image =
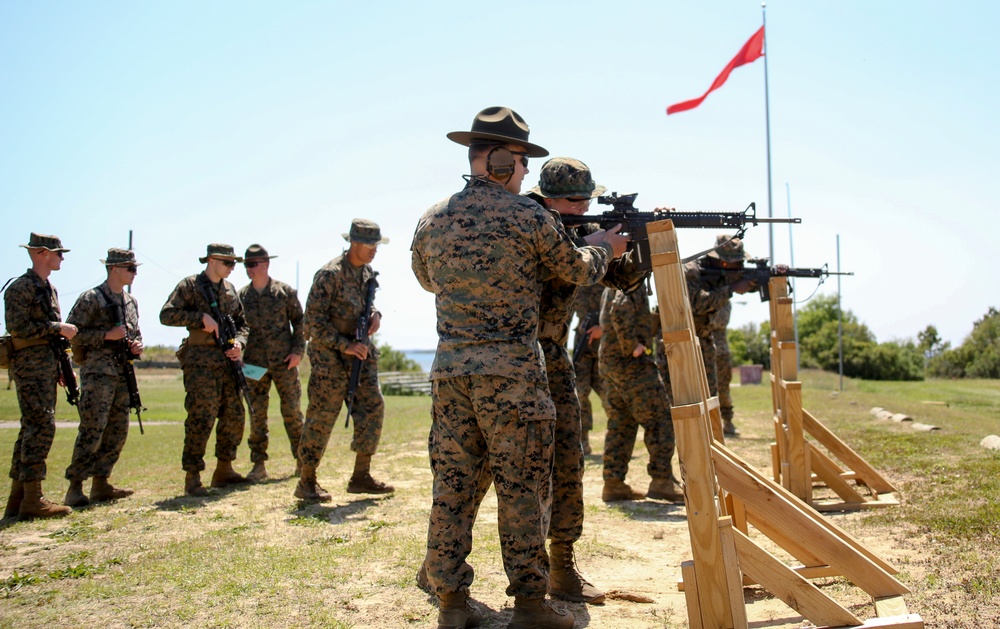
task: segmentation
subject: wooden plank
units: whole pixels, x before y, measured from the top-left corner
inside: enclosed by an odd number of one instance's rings
[[[893,493],[898,491],[866,461],[817,419],[809,411],[803,409],[803,423],[805,430],[838,459],[849,469],[855,472],[858,476],[869,488],[878,493]]]
[[[751,508],[747,513],[748,522],[752,525],[762,534],[770,539],[804,565],[813,567],[826,565],[824,561],[818,557],[812,552],[809,540],[789,535],[784,529],[780,523],[771,521],[766,518],[758,516]]]
[[[859,626],[838,628],[830,628],[833,629],[881,629],[885,628],[902,629],[924,629],[925,625],[920,616],[915,614],[908,614],[904,616],[898,616],[883,618],[876,618],[868,620]]]
[[[909,590],[866,554],[859,551],[860,544],[850,544],[815,518],[819,517],[817,513],[797,500],[783,489],[755,471],[751,473],[744,468],[736,455],[720,444],[713,444],[712,451],[718,482],[726,489],[746,502],[750,514],[780,523],[788,536],[809,541],[811,551],[825,564],[840,570],[842,575],[873,597],[880,597],[907,594]],[[851,537],[844,531],[844,537]]]
[[[888,597],[874,599],[877,617],[904,616],[909,612],[902,596]]]
[[[787,430],[789,471],[791,476],[789,488],[792,493],[805,503],[810,503],[812,498],[811,471],[802,423],[801,382],[783,381],[782,386],[785,392],[785,404],[783,408],[783,420]]]
[[[664,343],[668,345],[676,343],[681,343],[692,342],[693,336],[690,329],[686,328],[676,330],[663,332],[662,336]]]
[[[690,629],[704,629],[701,620],[700,606],[698,602],[697,593],[696,575],[693,561],[683,561],[681,565],[682,578],[684,587],[680,588],[684,591],[688,615],[688,621]]]
[[[837,577],[841,576],[837,570],[828,566],[789,566],[790,570],[807,580],[821,578]],[[743,582],[745,586],[754,585],[759,583],[744,573]]]
[[[718,520],[720,543],[722,547],[730,599],[732,620],[734,629],[747,629],[747,622],[745,602],[743,594],[740,562],[737,552],[734,536],[734,531],[731,518],[723,517]]]
[[[819,626],[855,625],[862,624],[859,619],[801,576],[797,574],[741,533],[735,532],[736,548],[744,571],[772,594],[813,623]]]
[[[676,445],[684,476],[689,535],[691,542],[698,608],[703,626],[712,628],[733,626],[727,582],[717,526],[719,507],[716,501],[717,487],[709,446],[710,440],[707,414],[695,417],[673,418]],[[707,380],[699,343],[693,339],[689,342],[674,343],[667,357],[674,402],[680,407],[704,403],[707,398]],[[652,271],[659,308],[661,328],[664,332],[694,328],[683,270],[679,262],[655,266]],[[647,225],[651,255],[678,251],[676,235],[671,222],[665,221]]]
[[[651,266],[663,266],[678,263],[679,259],[676,251],[670,251],[666,252],[658,253],[650,255]]]
[[[847,503],[859,503],[865,501],[865,497],[859,493],[840,476],[840,469],[832,460],[810,443],[806,443],[810,449],[812,468],[823,482]]]

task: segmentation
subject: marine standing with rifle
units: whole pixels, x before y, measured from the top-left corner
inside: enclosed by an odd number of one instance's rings
[[[387,494],[394,491],[394,487],[374,479],[370,472],[371,459],[377,450],[384,419],[384,401],[378,381],[378,350],[368,338],[379,330],[382,314],[371,304],[376,273],[370,265],[374,259],[379,245],[388,243],[375,222],[364,219],[353,219],[349,233],[342,236],[350,243],[349,249],[316,272],[306,303],[305,322],[311,370],[308,386],[309,403],[298,453],[302,476],[293,495],[302,500],[328,502],[332,496],[318,484],[316,474],[342,406],[348,402],[349,420],[355,421],[350,449],[355,452],[354,470],[347,487],[347,493]],[[353,364],[360,362],[354,400],[347,399]],[[358,321],[368,319],[367,330],[358,330]]]
[[[27,272],[12,282],[4,295],[6,328],[12,339],[14,351],[8,372],[15,383],[21,415],[19,432],[14,448],[9,476],[12,480],[11,492],[5,507],[4,518],[18,516],[22,519],[64,516],[71,512],[71,508],[54,504],[43,496],[41,484],[46,476],[46,462],[55,434],[56,387],[60,379],[59,351],[68,359],[62,347],[78,333],[75,325],[61,322],[58,293],[48,279],[52,272],[60,269],[65,249],[57,236],[31,233],[29,243],[21,246],[28,250],[32,266]]]
[[[240,289],[239,294],[250,329],[244,360],[249,364],[260,366],[268,370],[260,379],[249,381],[253,408],[248,443],[254,468],[246,477],[252,482],[261,482],[267,479],[268,418],[269,392],[273,381],[280,399],[280,411],[293,456],[298,462],[298,449],[303,427],[303,415],[301,411],[301,386],[298,366],[305,353],[305,340],[302,305],[294,288],[269,276],[269,260],[276,257],[268,255],[267,249],[253,243],[245,252],[243,263],[251,283]],[[300,466],[296,463],[296,473]]]
[[[107,278],[101,285],[81,293],[66,320],[78,327],[78,333],[72,341],[75,360],[81,365],[81,402],[79,406],[81,420],[71,462],[65,474],[70,483],[64,502],[67,506],[76,507],[130,496],[134,490],[113,487],[108,480],[127,440],[131,398],[126,370],[130,368],[130,360],[142,354],[143,348],[136,299],[123,288],[132,285],[139,266],[132,251],[112,248],[101,262],[106,266]],[[93,476],[89,500],[83,492],[83,482]]]
[[[210,486],[219,487],[247,482],[245,478],[234,470],[232,464],[243,436],[245,417],[241,394],[248,397],[240,365],[242,354],[249,332],[242,305],[234,286],[226,280],[238,262],[243,261],[229,244],[209,244],[206,256],[199,259],[207,268],[199,274],[186,277],[177,285],[159,313],[162,325],[186,327],[190,334],[181,344],[178,354],[184,376],[186,420],[182,467],[186,473],[185,493],[190,496],[207,496],[208,492],[201,483],[200,474],[205,468],[204,457],[211,432],[217,418],[215,452],[217,463]]]
[[[723,274],[707,272],[702,270],[742,269],[746,257],[741,239],[719,234],[716,240],[716,246],[704,257],[687,263],[684,268],[695,330],[700,342],[710,394],[719,398],[724,435],[740,436],[733,422],[734,413],[732,399],[726,386],[725,393],[719,388],[720,370],[728,370],[731,379],[731,357],[728,364],[719,365],[717,339],[720,334],[725,335],[729,317],[730,299],[734,293],[745,293],[754,287],[749,279],[740,279],[734,282]]]
[[[589,455],[593,452],[589,440],[589,434],[593,429],[593,411],[590,396],[591,391],[596,391],[603,405],[607,410],[606,395],[606,387],[600,375],[598,356],[599,343],[603,330],[600,326],[599,320],[601,299],[605,287],[599,284],[589,286],[579,287],[574,304],[574,313],[580,323],[575,335],[573,362],[578,399],[581,409],[581,439],[584,454]]]

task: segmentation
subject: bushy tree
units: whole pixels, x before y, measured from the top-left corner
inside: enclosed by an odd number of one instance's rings
[[[947,377],[1000,378],[1000,311],[991,306],[985,316],[975,322],[971,333],[958,348],[952,350],[945,347],[940,353],[929,360],[928,371],[935,376]]]
[[[380,354],[378,364],[378,368],[380,372],[398,371],[417,372],[422,372],[423,370],[417,362],[407,357],[403,351],[393,349],[389,344],[379,344],[378,347]]]
[[[731,328],[727,330],[727,338],[729,342],[733,365],[752,364],[761,364],[766,369],[770,369],[770,331],[769,322],[765,322],[758,327],[757,324],[750,322],[738,328]]]

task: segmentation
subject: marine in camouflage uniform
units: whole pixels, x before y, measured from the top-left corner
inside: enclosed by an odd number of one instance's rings
[[[741,240],[720,234],[716,241],[716,247],[704,257],[685,264],[684,269],[696,334],[700,342],[710,395],[719,396],[719,359],[717,350],[716,337],[720,332],[725,335],[728,315],[719,316],[727,307],[731,308],[730,301],[734,292],[743,293],[752,288],[750,280],[741,279],[734,283],[723,273],[703,273],[702,269],[741,269],[746,258]],[[733,408],[727,385],[727,406],[720,395],[720,413],[722,417],[724,434],[734,436],[740,435],[732,422]],[[729,358],[728,374],[731,381],[731,358]]]
[[[510,109],[496,107],[479,112],[469,132],[452,132],[448,138],[469,147],[471,174],[464,189],[432,207],[420,218],[411,247],[413,272],[424,289],[435,294],[439,343],[431,373],[433,402],[429,452],[434,481],[425,564],[428,582],[440,601],[439,628],[475,626],[483,619],[467,602],[474,569],[465,561],[472,547],[472,530],[479,506],[477,493],[492,472],[498,500],[498,524],[503,562],[509,581],[506,593],[516,598],[510,627],[541,626],[572,627],[573,615],[550,607],[545,597],[549,579],[545,543],[550,517],[554,443],[556,438],[556,409],[548,389],[543,355],[538,340],[543,279],[548,272],[571,284],[591,284],[603,276],[616,245],[609,239],[578,250],[555,217],[535,202],[517,194],[527,170],[527,156],[547,156],[546,150],[527,141],[528,129],[522,118]],[[565,349],[561,349],[564,368],[569,369]],[[624,249],[624,239],[619,236],[618,253]]]
[[[585,454],[589,455],[592,451],[589,441],[589,434],[593,429],[593,412],[590,394],[592,390],[598,394],[603,406],[607,410],[606,388],[600,376],[598,356],[599,341],[602,330],[599,325],[600,303],[605,286],[599,284],[579,288],[574,304],[573,313],[580,324],[588,320],[593,321],[593,325],[586,330],[577,328],[577,337],[587,333],[589,337],[579,358],[574,364],[578,398],[581,407],[582,441]]]
[[[386,243],[377,224],[367,219],[353,219],[349,234],[342,235],[350,244],[349,249],[316,272],[306,303],[305,321],[311,370],[308,386],[309,403],[298,453],[301,469],[301,477],[294,495],[300,499],[325,502],[332,498],[316,481],[316,471],[327,446],[331,431],[344,404],[354,358],[363,360],[351,415],[354,425],[350,448],[356,453],[354,470],[346,492],[382,494],[394,492],[393,487],[371,477],[370,464],[379,444],[384,418],[384,401],[378,381],[378,349],[371,340],[364,344],[355,340],[357,321],[365,310],[368,281],[376,275],[370,264],[375,257],[378,245]],[[372,303],[368,333],[372,336],[380,328],[381,316]]]
[[[238,446],[242,439],[245,419],[243,405],[236,382],[229,370],[228,360],[239,361],[249,333],[242,304],[234,286],[225,279],[242,258],[236,256],[232,246],[225,244],[209,244],[206,256],[199,259],[207,265],[205,271],[185,278],[176,286],[161,310],[160,321],[162,325],[186,327],[189,333],[178,351],[184,377],[186,418],[182,469],[186,472],[185,494],[204,497],[208,493],[201,483],[200,474],[205,468],[204,456],[213,425],[217,428],[215,453],[217,464],[211,483],[214,488],[247,482],[245,478],[233,469],[232,462],[236,459]],[[212,317],[210,304],[205,295],[206,289],[217,301],[220,314],[232,316],[236,331],[234,346],[224,353],[217,345],[215,338],[220,323]]]
[[[79,332],[73,340],[74,356],[81,365],[81,401],[79,405],[81,421],[70,464],[64,473],[70,484],[64,503],[73,507],[82,507],[91,503],[123,498],[134,493],[131,489],[113,487],[108,480],[126,442],[129,427],[130,397],[122,365],[117,358],[124,342],[133,356],[141,355],[143,349],[137,302],[123,287],[132,285],[138,266],[133,251],[111,248],[103,262],[107,271],[107,279],[99,287],[82,292],[68,315],[67,321],[77,326]],[[83,482],[93,476],[90,498],[83,494]]]
[[[31,233],[29,243],[21,246],[29,250],[32,267],[10,284],[4,295],[6,328],[12,338],[14,352],[10,362],[9,373],[15,384],[21,414],[19,431],[13,450],[9,475],[12,480],[11,491],[5,509],[4,518],[16,516],[22,518],[63,516],[71,512],[71,508],[53,504],[43,496],[41,484],[47,473],[46,462],[55,434],[56,387],[60,378],[58,362],[51,343],[59,337],[72,339],[78,331],[74,325],[62,322],[57,290],[47,279],[52,271],[60,269],[64,252],[68,252],[57,236]]]
[[[640,499],[645,496],[673,501],[684,500],[672,471],[672,461],[675,447],[669,400],[654,357],[654,337],[658,327],[649,306],[648,291],[644,288],[627,293],[609,288],[605,290],[602,300],[600,323],[603,330],[599,351],[601,374],[607,386],[608,408],[608,429],[605,437],[602,499],[608,501]],[[625,481],[640,424],[644,430],[644,440],[649,456],[647,472],[652,479],[646,494],[633,490]]]
[[[269,260],[278,256],[269,256],[267,250],[255,243],[246,250],[243,260],[250,283],[238,290],[250,331],[243,359],[248,364],[264,367],[268,371],[258,380],[247,379],[253,408],[250,435],[248,440],[254,469],[246,476],[252,482],[261,482],[267,478],[266,465],[269,439],[268,422],[269,393],[273,381],[280,400],[280,410],[293,457],[298,461],[298,448],[303,426],[303,415],[301,411],[301,386],[298,366],[305,353],[306,344],[303,321],[303,309],[295,289],[284,283],[269,277]]]
[[[721,416],[725,425],[731,426],[734,415],[733,402],[731,392],[731,383],[733,374],[732,357],[728,341],[727,331],[732,309],[732,302],[730,301],[714,315],[712,322],[712,337],[716,352],[716,357],[718,392]],[[735,437],[738,433],[734,425],[727,434]]]

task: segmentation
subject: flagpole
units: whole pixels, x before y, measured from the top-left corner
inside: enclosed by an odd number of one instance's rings
[[[764,28],[764,44],[765,94],[766,129],[767,165],[768,212],[768,217],[773,219],[772,192],[771,157],[770,119],[769,114],[769,97],[768,76],[766,32],[766,2],[762,2],[762,25]],[[769,258],[772,264],[774,263],[773,222],[768,225],[769,233]]]

